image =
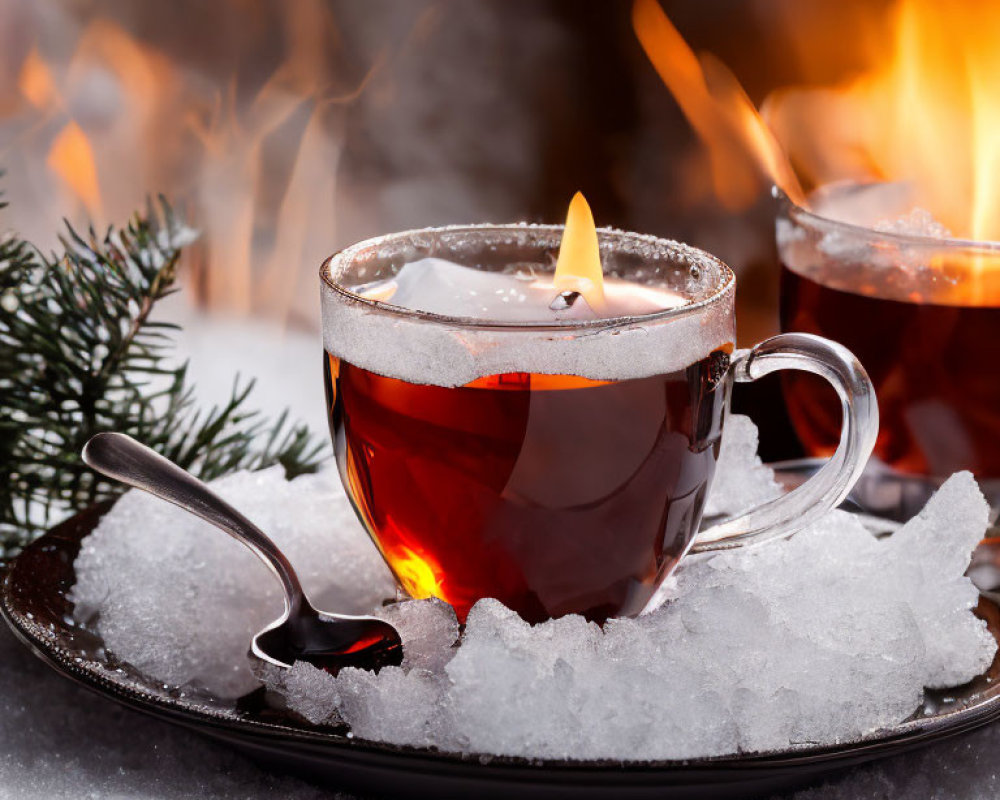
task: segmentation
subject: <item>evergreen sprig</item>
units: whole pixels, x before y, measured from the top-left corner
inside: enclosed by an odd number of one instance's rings
[[[172,361],[174,324],[149,318],[156,303],[174,292],[180,249],[191,236],[161,197],[160,204],[134,216],[125,228],[98,233],[91,227],[83,237],[70,226],[60,240],[63,252],[47,256],[14,235],[0,239],[0,555],[11,553],[62,516],[122,492],[123,488],[84,466],[80,454],[87,439],[101,431],[119,431],[131,435],[207,481],[238,469],[254,469],[280,462],[290,477],[316,469],[320,447],[304,426],[289,425],[286,412],[271,422],[245,407],[254,382],[235,380],[230,402],[204,413],[196,407],[185,364],[178,366]]]

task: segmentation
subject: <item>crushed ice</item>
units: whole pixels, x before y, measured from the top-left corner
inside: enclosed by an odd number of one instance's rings
[[[917,517],[890,537],[876,539],[851,515],[836,511],[788,541],[685,560],[659,609],[639,619],[612,620],[602,628],[573,615],[532,627],[494,600],[481,601],[472,611],[462,638],[453,611],[441,601],[410,601],[379,608],[394,592],[391,578],[353,517],[333,470],[285,483],[279,470],[230,476],[214,487],[268,531],[288,554],[320,608],[350,612],[377,610],[401,630],[407,661],[377,674],[348,669],[335,678],[303,663],[269,681],[300,715],[316,724],[349,724],[355,737],[466,752],[560,758],[660,759],[717,755],[855,738],[911,716],[927,688],[959,685],[986,670],[997,648],[985,625],[971,613],[979,595],[963,571],[987,524],[988,507],[969,473],[952,476]],[[123,498],[84,544],[76,565],[79,580],[73,591],[79,617],[93,619],[111,651],[166,683],[197,685],[229,699],[256,687],[244,655],[251,634],[282,611],[274,580],[238,543],[182,512],[138,492]],[[735,416],[727,424],[717,482],[713,513],[727,514],[776,495],[776,483],[756,456],[756,428]]]
[[[844,230],[835,227],[825,232],[818,243],[819,250],[833,259],[901,270],[912,276],[927,270],[930,265],[934,249],[928,246],[924,239],[949,239],[952,235],[950,230],[927,210],[919,207],[914,207],[908,211],[894,216],[881,217],[869,224],[871,230],[903,238],[892,247],[885,247],[886,243],[869,233],[859,232],[853,228]]]
[[[812,198],[814,212],[823,218],[845,223],[850,227],[820,225],[822,235],[817,244],[819,251],[837,261],[863,264],[883,270],[900,270],[911,278],[929,271],[930,277],[941,271],[927,269],[936,250],[923,240],[950,239],[954,235],[933,213],[920,205],[916,187],[908,182],[877,182],[866,184],[832,184],[814,194]],[[788,243],[805,234],[805,229],[798,226],[778,223],[778,241]],[[887,242],[871,235],[871,230],[904,238],[891,243],[894,247],[887,247]]]
[[[734,516],[759,503],[776,498],[782,493],[782,487],[775,479],[773,471],[764,464],[758,454],[758,430],[750,418],[742,415],[730,415],[726,422],[711,493],[707,500],[704,515],[706,519],[718,516]]]
[[[84,543],[74,566],[78,580],[72,595],[79,620],[94,618],[108,648],[149,675],[170,684],[203,687],[223,698],[235,698],[257,687],[245,655],[251,636],[282,613],[283,603],[276,579],[249,550],[217,529],[179,509],[136,490],[125,494]],[[259,472],[235,474],[214,482],[212,487],[262,528],[293,562],[306,591],[319,608],[362,614],[396,594],[392,577],[360,528],[332,469],[287,482],[281,466]]]
[[[919,207],[914,207],[909,212],[893,217],[880,220],[873,226],[875,230],[904,236],[943,239],[952,237],[951,231],[942,223],[936,219],[930,211]]]

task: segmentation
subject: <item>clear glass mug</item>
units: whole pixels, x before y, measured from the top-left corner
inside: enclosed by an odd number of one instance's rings
[[[321,268],[325,382],[331,431],[341,477],[355,511],[404,590],[413,597],[437,596],[453,604],[462,620],[478,598],[495,597],[531,622],[577,612],[595,620],[640,613],[685,553],[730,548],[790,535],[845,499],[872,450],[879,422],[872,386],[862,366],[845,347],[814,335],[778,335],[748,350],[735,350],[734,273],[714,256],[678,243],[633,233],[603,230],[599,238],[606,277],[681,296],[682,306],[642,315],[584,321],[530,322],[442,315],[399,306],[354,292],[359,286],[393,277],[407,263],[432,256],[484,271],[540,276],[552,273],[562,234],[562,226],[479,225],[404,232],[361,242],[330,257]],[[801,369],[825,377],[839,396],[844,420],[838,448],[817,475],[790,493],[699,534],[702,512],[711,484],[733,382],[748,382],[781,369]]]

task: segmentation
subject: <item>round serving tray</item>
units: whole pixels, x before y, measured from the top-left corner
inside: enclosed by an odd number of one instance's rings
[[[985,675],[962,687],[928,695],[923,706],[905,722],[835,746],[798,745],[785,750],[683,761],[630,762],[553,760],[461,755],[359,740],[344,730],[317,727],[273,704],[262,690],[230,703],[165,686],[145,676],[104,649],[100,635],[73,619],[73,607],[66,595],[75,582],[73,563],[83,540],[109,506],[103,504],[75,516],[31,544],[5,568],[0,589],[0,611],[17,636],[57,672],[120,703],[231,744],[259,761],[320,781],[343,791],[398,797],[451,797],[506,798],[516,791],[521,798],[572,796],[690,798],[752,797],[812,783],[836,771],[895,754],[984,725],[1000,716],[1000,656]],[[978,610],[1000,642],[1000,608],[984,596]],[[979,562],[999,563],[991,551],[978,554]]]

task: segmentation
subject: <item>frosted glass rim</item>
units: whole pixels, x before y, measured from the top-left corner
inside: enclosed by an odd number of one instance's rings
[[[643,314],[583,320],[562,320],[549,322],[519,321],[448,315],[414,309],[366,297],[352,291],[334,277],[339,269],[352,262],[362,252],[411,237],[445,234],[478,233],[496,232],[554,234],[561,232],[565,226],[527,223],[497,224],[485,223],[428,227],[384,234],[357,242],[333,254],[322,262],[319,272],[321,280],[332,292],[332,296],[348,303],[366,306],[374,312],[469,329],[543,331],[593,330],[628,325],[659,322],[699,312],[723,300],[735,290],[736,276],[732,269],[719,258],[703,250],[674,240],[607,227],[598,229],[599,237],[644,244],[677,258],[678,262],[713,270],[719,275],[716,285],[706,287],[704,295],[682,305]]]

